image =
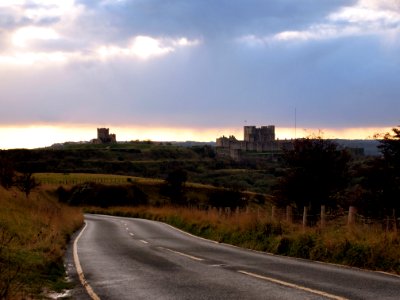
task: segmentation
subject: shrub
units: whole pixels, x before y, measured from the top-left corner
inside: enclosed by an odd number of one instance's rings
[[[116,206],[124,206],[128,205],[133,206],[147,204],[148,202],[148,195],[138,187],[132,184],[128,185],[120,185],[116,186],[99,184],[88,182],[87,183],[76,185],[69,190],[67,190],[60,186],[57,190],[59,201],[76,206],[81,205],[90,205],[103,207]]]

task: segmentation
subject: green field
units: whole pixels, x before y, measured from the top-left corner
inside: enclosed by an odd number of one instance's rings
[[[160,184],[164,182],[164,180],[158,179],[146,178],[120,175],[104,174],[75,173],[35,173],[34,176],[36,180],[42,184],[57,185],[72,185],[81,184],[87,182],[92,182],[104,184],[114,184],[118,185],[123,184],[127,184],[133,182],[140,184]]]

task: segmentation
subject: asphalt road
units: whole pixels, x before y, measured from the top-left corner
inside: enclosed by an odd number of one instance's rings
[[[162,223],[147,220],[93,215],[85,215],[86,226],[75,244],[80,265],[89,288],[93,290],[93,298],[120,300],[127,299],[400,299],[400,277],[385,274],[278,256],[242,249],[194,237]],[[76,299],[90,299],[82,288],[72,296]],[[70,258],[69,271],[74,269]]]

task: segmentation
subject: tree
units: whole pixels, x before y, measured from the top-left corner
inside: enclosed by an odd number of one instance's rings
[[[162,188],[161,192],[170,198],[172,204],[174,204],[181,205],[186,203],[186,198],[184,194],[184,185],[187,180],[188,177],[187,172],[181,169],[176,169],[168,174],[165,184]]]
[[[400,125],[396,128],[392,128],[392,132],[384,134],[382,139],[379,140],[380,144],[378,147],[382,153],[382,157],[376,158],[368,171],[369,171],[364,178],[364,187],[372,192],[378,207],[387,215],[393,213],[393,209],[400,210],[400,200],[399,202],[400,194]]]
[[[39,185],[39,184],[35,179],[33,176],[33,174],[28,172],[29,173],[24,173],[21,175],[17,176],[15,184],[20,191],[24,192],[27,198],[28,198],[30,193],[33,189]]]
[[[285,205],[290,204],[295,204],[300,211],[304,206],[308,207],[311,214],[317,214],[321,205],[326,205],[332,207],[336,207],[335,195],[340,191],[345,188],[348,182],[348,171],[350,156],[347,151],[339,149],[338,145],[332,141],[318,138],[309,138],[294,140],[292,149],[284,150],[283,159],[286,171],[277,184],[275,191],[279,204]]]
[[[389,167],[394,169],[398,175],[400,172],[400,126],[392,129],[393,133],[386,133],[380,141],[380,145],[378,147],[382,154],[384,159]]]
[[[11,187],[13,185],[15,176],[15,172],[12,164],[8,159],[4,158],[0,158],[0,185],[7,189]]]

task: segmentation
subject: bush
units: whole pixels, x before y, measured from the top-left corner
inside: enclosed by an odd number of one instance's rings
[[[219,189],[221,190],[216,190],[211,192],[209,195],[209,199],[208,201],[211,206],[219,208],[228,207],[232,209],[236,208],[237,207],[244,207],[247,203],[247,201],[239,191],[232,190],[228,189]]]
[[[59,201],[65,203],[76,206],[81,205],[90,205],[103,207],[116,206],[133,206],[147,204],[148,202],[148,195],[138,187],[132,184],[128,185],[112,186],[88,182],[87,183],[76,185],[69,190],[67,190],[61,186],[57,190]]]

